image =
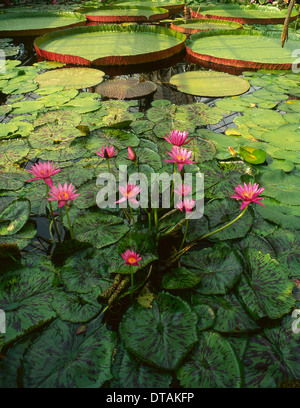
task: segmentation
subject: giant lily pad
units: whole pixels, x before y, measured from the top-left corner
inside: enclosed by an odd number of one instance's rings
[[[152,308],[147,308],[135,303],[131,307],[125,314],[120,326],[120,333],[127,349],[142,360],[156,367],[171,370],[175,369],[183,358],[197,341],[196,330],[197,317],[191,310],[189,305],[179,298],[163,292],[159,294],[152,304]]]
[[[50,70],[37,76],[35,80],[41,87],[58,86],[62,86],[66,89],[74,88],[77,89],[88,88],[97,85],[103,81],[104,72],[100,70],[88,68],[64,68],[62,69]]]
[[[100,23],[106,23],[113,24],[111,23],[134,22],[140,22],[155,21],[166,18],[168,17],[169,13],[167,9],[152,7],[151,7],[119,5],[111,7],[102,7],[98,9],[93,8],[89,10],[82,9],[82,11],[86,16],[89,21],[94,21]]]
[[[248,91],[250,86],[246,80],[233,75],[229,75],[229,74],[211,71],[188,71],[173,76],[170,80],[170,84],[177,86],[177,89],[185,93],[199,96],[214,97],[220,97],[238,95]]]
[[[251,4],[251,5],[244,6],[236,4],[224,4],[220,5],[211,5],[201,6],[201,10],[199,11],[195,9],[192,10],[192,18],[204,18],[208,19],[211,18],[223,20],[234,21],[244,24],[277,24],[284,23],[287,14],[286,10],[280,10],[275,7],[256,5]],[[291,22],[297,18],[297,11],[293,9],[291,16]]]
[[[182,11],[184,7],[184,1],[182,0],[134,0],[129,2],[128,0],[120,0],[117,4],[124,5],[130,5],[139,6],[164,8],[169,10],[169,11],[173,13]]]
[[[24,378],[24,388],[40,387],[51,388],[98,388],[102,386],[104,382],[112,377],[110,370],[112,356],[115,340],[115,335],[113,331],[108,331],[104,325],[93,326],[84,337],[75,335],[77,329],[74,324],[62,322],[60,319],[56,319],[35,341],[26,356],[26,360],[24,364],[25,373]]]
[[[63,12],[51,12],[46,12],[7,13],[0,16],[0,23],[1,25],[0,36],[35,36],[64,28],[79,26],[85,25],[85,18],[81,13]]]
[[[180,32],[184,34],[189,35],[197,33],[201,31],[211,30],[215,30],[238,29],[242,28],[242,25],[238,23],[226,21],[222,21],[215,19],[187,19],[189,20],[177,21],[173,21],[170,27],[172,29]]]
[[[47,59],[83,65],[123,65],[143,63],[147,63],[167,58],[182,51],[184,47],[185,36],[184,35],[169,29],[153,26],[144,26],[130,25],[125,28],[115,25],[96,25],[65,30],[45,35],[36,39],[34,44],[38,54]],[[148,45],[145,51],[145,44]]]
[[[206,62],[217,65],[221,64],[232,67],[258,69],[262,68],[273,69],[290,69],[295,58],[292,55],[293,50],[297,48],[299,40],[291,34],[288,41],[283,49],[281,46],[280,33],[275,32],[261,33],[255,30],[231,30],[223,31],[207,31],[192,35],[191,40],[186,42],[187,48],[187,52],[193,59]]]

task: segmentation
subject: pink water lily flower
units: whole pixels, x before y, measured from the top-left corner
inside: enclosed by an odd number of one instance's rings
[[[190,186],[186,184],[181,184],[182,185],[178,186],[178,189],[176,190],[172,190],[176,193],[183,196],[187,196],[192,190],[192,186]]]
[[[107,147],[103,146],[99,152],[96,152],[96,154],[103,158],[109,159],[110,158],[116,155],[116,152],[114,146],[109,146],[111,147],[105,146]]]
[[[180,131],[175,129],[176,130],[171,131],[169,136],[167,133],[166,136],[168,137],[164,137],[165,140],[171,144],[178,147],[184,145],[188,143],[192,140],[192,138],[187,141],[186,140],[188,133],[187,131],[183,132]]]
[[[127,184],[125,187],[119,186],[119,190],[123,197],[119,200],[115,202],[118,203],[126,201],[127,199],[132,202],[136,204],[138,204],[137,200],[134,198],[143,190],[136,185]]]
[[[72,201],[76,199],[77,199],[80,194],[75,194],[77,190],[75,188],[72,184],[71,182],[69,186],[68,187],[67,182],[62,186],[59,182],[58,184],[58,188],[54,186],[52,186],[51,190],[49,193],[51,197],[47,199],[49,200],[47,201],[59,201],[58,206],[61,207],[65,205],[68,201]]]
[[[31,166],[31,169],[26,171],[33,173],[32,174],[36,177],[31,179],[26,180],[27,182],[37,180],[44,180],[44,181],[47,185],[51,187],[53,186],[53,182],[51,177],[53,176],[62,170],[63,169],[57,169],[57,165],[53,166],[53,162],[50,163],[49,161],[43,163],[41,162]]]
[[[166,162],[177,163],[178,165],[178,170],[181,171],[185,163],[186,164],[191,164],[195,163],[195,161],[189,160],[193,152],[181,147],[175,146],[173,146],[172,151],[167,153],[171,156],[172,160],[165,160]]]
[[[141,256],[132,250],[127,249],[125,252],[126,253],[121,254],[121,255],[125,262],[124,263],[125,265],[138,266],[139,266],[138,260],[139,262],[142,258]]]
[[[264,187],[258,188],[260,186],[256,183],[254,183],[252,187],[251,182],[249,182],[248,187],[244,182],[244,186],[240,185],[236,186],[235,189],[236,194],[230,197],[231,198],[239,200],[243,200],[241,206],[241,210],[248,206],[251,202],[259,204],[263,206],[266,206],[259,201],[263,199],[263,198],[257,196],[260,194],[264,191]]]
[[[194,199],[190,200],[187,198],[185,198],[185,199],[177,204],[176,207],[181,211],[191,212],[195,204],[195,200]]]

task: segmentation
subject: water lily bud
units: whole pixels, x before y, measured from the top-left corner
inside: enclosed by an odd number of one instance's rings
[[[128,154],[129,160],[134,161],[136,161],[136,155],[133,149],[129,146],[128,147]]]

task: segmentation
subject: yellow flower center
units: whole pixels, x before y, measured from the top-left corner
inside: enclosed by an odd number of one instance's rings
[[[70,195],[66,192],[59,194],[59,199],[62,200],[67,200],[69,196]]]
[[[243,195],[244,198],[252,198],[253,194],[253,192],[248,192],[250,193],[244,192]]]
[[[137,259],[134,257],[129,257],[128,260],[129,263],[133,263],[137,262]]]
[[[176,156],[176,159],[179,161],[185,161],[186,160],[186,156],[185,156],[181,154],[180,154]]]

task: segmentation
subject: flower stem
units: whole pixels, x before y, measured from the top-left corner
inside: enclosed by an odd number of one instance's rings
[[[151,217],[151,212],[149,212],[148,215],[148,219],[149,229],[149,233],[151,233],[152,226]]]
[[[110,162],[109,164],[109,159],[107,159],[107,163],[109,172],[111,175]]]
[[[69,226],[70,233],[71,235],[71,239],[74,239],[74,236],[70,220],[69,213],[67,207],[67,205],[65,205],[65,209],[66,213]]]
[[[131,302],[132,304],[133,296],[133,267],[131,264],[131,291],[130,296]]]
[[[60,243],[61,239],[60,234],[58,229],[56,221],[54,216],[53,209],[51,201],[48,201],[50,210],[51,216],[56,233],[59,241]],[[46,183],[47,195],[49,198],[49,187]],[[51,233],[50,234],[51,236]]]
[[[133,207],[129,206],[130,208],[131,216],[133,223],[136,234],[137,232],[136,223],[135,222],[132,208]]]
[[[179,250],[173,258],[171,258],[170,263],[171,264],[175,262],[185,253],[191,248],[199,241],[205,239],[214,234],[221,231],[226,228],[233,224],[235,222],[242,217],[248,207],[244,207],[246,208],[233,220],[227,224],[209,233],[198,238],[193,241],[188,245],[184,248]]]
[[[248,207],[245,207],[243,211],[233,220],[224,226],[219,228],[218,229],[211,232],[199,238],[198,240],[201,240],[206,238],[218,232],[219,232],[233,224],[235,222],[242,217]]]
[[[186,222],[184,235],[181,245],[179,249],[179,251],[181,250],[183,246],[186,239],[188,228],[188,219],[186,219]]]
[[[158,209],[156,208],[154,208],[154,218],[156,231],[158,231]]]

